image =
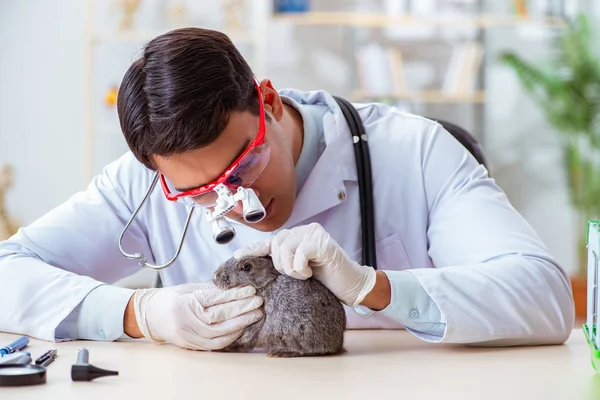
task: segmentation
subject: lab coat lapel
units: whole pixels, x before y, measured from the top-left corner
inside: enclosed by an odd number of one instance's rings
[[[289,228],[303,223],[309,219],[343,202],[346,198],[345,180],[356,180],[356,170],[353,164],[352,141],[344,121],[339,121],[340,113],[331,114],[326,114],[323,119],[326,147],[297,197],[294,209],[284,228]]]

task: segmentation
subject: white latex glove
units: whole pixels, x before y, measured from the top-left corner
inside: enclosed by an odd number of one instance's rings
[[[244,328],[262,318],[264,314],[258,309],[263,303],[262,297],[255,295],[256,291],[254,287],[250,286],[228,290],[222,290],[210,283],[188,283],[171,287],[136,290],[133,301],[137,323],[140,330],[145,337],[154,341],[171,343],[187,349],[198,350],[215,350],[222,349],[236,340],[242,333]]]
[[[239,258],[246,256],[260,256],[271,255],[275,267],[280,273],[288,275],[298,279],[306,279],[313,276],[325,286],[343,303],[349,306],[359,305],[375,285],[376,271],[371,267],[361,265],[349,258],[345,252],[330,236],[320,224],[313,223],[280,231],[270,239],[239,249],[234,253],[234,257]]]

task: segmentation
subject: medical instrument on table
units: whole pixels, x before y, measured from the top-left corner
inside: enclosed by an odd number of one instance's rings
[[[29,338],[26,336],[22,336],[11,343],[1,348],[0,349],[0,356],[5,356],[5,355],[19,351],[26,347],[29,343]]]
[[[10,354],[0,358],[0,365],[11,364],[28,364],[32,361],[30,352],[16,352],[11,354]]]
[[[46,383],[46,368],[40,365],[26,364],[0,364],[0,386],[26,386]]]
[[[72,365],[71,372],[71,376],[73,381],[90,381],[97,378],[105,376],[114,375],[118,375],[118,372],[116,371],[105,370],[94,366],[89,364],[89,351],[85,348],[79,348],[76,363]]]
[[[57,351],[56,349],[52,349],[41,355],[38,359],[34,360],[36,365],[40,365],[46,367],[49,365],[56,359],[57,355]]]
[[[46,367],[41,365],[36,365],[30,364],[32,359],[30,353],[17,351],[0,358],[0,386],[26,386],[46,383]]]
[[[600,371],[600,336],[597,329],[598,325],[598,315],[600,311],[600,295],[599,291],[600,277],[600,266],[599,262],[600,250],[600,221],[596,220],[588,221],[586,237],[587,253],[587,317],[586,321],[583,325],[583,331],[590,349],[591,359],[591,363],[595,371]]]

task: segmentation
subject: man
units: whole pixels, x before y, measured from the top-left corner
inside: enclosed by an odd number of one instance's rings
[[[278,270],[302,280],[314,275],[346,305],[349,327],[404,328],[426,341],[487,345],[551,344],[565,342],[573,326],[573,301],[568,277],[482,166],[438,123],[380,104],[355,105],[366,129],[371,156],[378,271],[361,263],[361,227],[356,165],[347,123],[333,98],[324,92],[277,91],[269,80],[256,81],[250,68],[226,36],[214,31],[193,28],[176,30],[153,39],[127,71],[119,89],[118,110],[122,130],[131,151],[106,168],[88,187],[0,245],[0,280],[11,283],[0,290],[0,330],[25,334],[49,340],[145,338],[197,350],[219,349],[234,341],[245,327],[263,317],[260,298],[251,287],[220,291],[210,283],[215,268],[230,256],[271,254]],[[229,244],[217,244],[202,212],[193,212],[186,238],[176,262],[160,272],[165,287],[133,290],[110,284],[139,270],[139,263],[120,254],[117,239],[144,198],[158,170],[161,182],[151,192],[123,238],[124,251],[142,254],[150,263],[164,264],[176,253],[191,205],[202,204],[215,193],[205,190],[208,184],[224,176],[254,191],[268,213],[262,221],[248,224],[242,217],[240,204],[226,215],[237,234]],[[358,315],[352,308],[359,305],[372,311],[368,316]]]

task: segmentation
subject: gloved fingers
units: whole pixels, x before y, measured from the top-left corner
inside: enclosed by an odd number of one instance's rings
[[[171,292],[173,293],[182,294],[192,292],[196,290],[203,289],[207,287],[207,283],[189,282],[173,286],[168,287]]]
[[[291,260],[291,272],[289,275],[294,277],[298,276],[301,279],[307,279],[313,276],[313,269],[309,265],[309,260],[303,252],[297,249],[293,256],[293,260]]]
[[[272,255],[271,255],[274,266],[279,272],[286,275],[290,275],[293,271],[291,267],[291,261],[293,258],[293,253],[289,247],[285,246],[283,242],[276,242],[274,241],[272,245]]]
[[[259,308],[254,310],[223,321],[211,324],[206,324],[198,320],[196,326],[192,326],[192,331],[196,332],[203,337],[210,339],[214,339],[246,328],[248,326],[258,321],[264,317],[263,313]]]
[[[304,250],[311,255],[307,258],[323,263],[327,263],[322,258],[329,259],[333,256],[329,253],[333,251],[332,247],[339,247],[339,245],[333,240],[328,232],[318,223],[313,223],[309,225],[309,232],[306,234],[312,236],[311,247]]]
[[[301,242],[296,249],[293,266],[294,271],[304,276],[309,276],[313,275],[313,271],[312,267],[316,264],[320,267],[325,267],[330,268],[336,266],[324,265],[328,262],[324,263],[322,259],[324,255],[321,247],[323,247],[319,241],[319,238],[315,237],[310,237]],[[331,257],[326,257],[326,259],[331,259]]]
[[[210,342],[211,350],[219,350],[224,348],[231,344],[240,337],[243,333],[243,329],[236,331],[227,334],[212,338]]]
[[[220,349],[225,347],[237,340],[243,334],[243,329],[228,333],[221,336],[210,339],[202,336],[197,333],[190,330],[185,330],[180,332],[179,339],[177,345],[184,348],[192,350],[203,350],[207,351]]]
[[[208,340],[199,336],[188,331],[180,331],[176,338],[172,342],[172,344],[185,349],[198,351],[209,350],[210,345]]]
[[[212,284],[203,288],[192,292],[195,299],[202,307],[207,308],[219,304],[229,303],[227,302],[253,297],[256,293],[256,289],[251,285],[223,290],[218,288]]]
[[[300,228],[296,230],[287,231],[285,235],[277,236],[272,240],[272,259],[275,267],[280,273],[288,275],[297,279],[306,279],[311,276],[311,271],[307,273],[307,271],[296,271],[294,268],[294,259],[296,256],[296,249],[305,237]]]
[[[235,318],[241,315],[257,309],[262,306],[264,301],[262,297],[257,296],[232,301],[227,303],[218,304],[207,308],[195,307],[192,306],[192,311],[199,320],[208,325],[218,323]]]
[[[281,262],[280,248],[282,243],[286,241],[292,232],[293,230],[285,229],[280,231],[271,238],[270,245],[270,252],[273,263],[276,270],[282,274],[286,274],[287,271],[285,270],[284,266]]]
[[[271,250],[271,239],[267,239],[269,240],[260,241],[241,248],[236,250],[233,255],[234,258],[239,259],[245,257],[258,257],[265,256],[269,254]]]
[[[291,249],[285,246],[277,247],[276,256],[272,262],[276,263],[278,271],[294,278],[303,280],[306,279],[312,275],[312,271],[308,273],[304,270],[296,271],[294,268],[295,258],[297,257],[304,258],[301,254],[296,253]]]

